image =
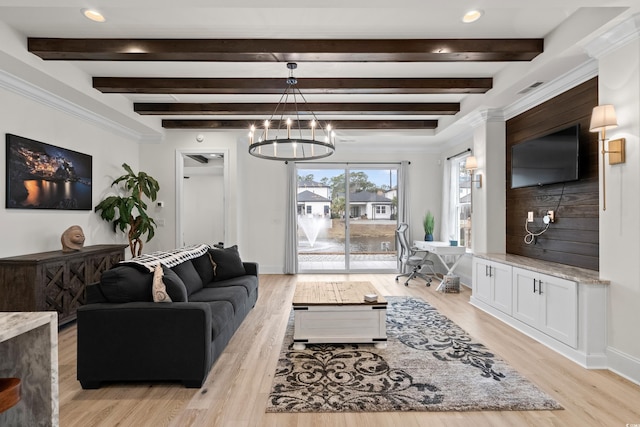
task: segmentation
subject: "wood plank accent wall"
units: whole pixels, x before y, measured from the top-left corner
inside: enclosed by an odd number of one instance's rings
[[[590,112],[598,103],[598,81],[596,77],[507,121],[506,126],[506,252],[513,254],[595,270],[599,270],[599,192],[598,169],[598,133],[589,133]],[[579,180],[565,183],[515,189],[511,189],[511,147],[515,144],[566,128],[576,123],[580,123],[580,149]],[[528,211],[534,211],[535,222],[529,224],[530,231],[534,232],[543,229],[542,218],[548,210],[555,210],[556,220],[545,233],[538,237],[535,244],[525,245],[525,223]]]

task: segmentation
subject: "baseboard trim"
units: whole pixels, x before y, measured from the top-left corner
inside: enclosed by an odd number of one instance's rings
[[[517,330],[562,355],[570,360],[587,369],[608,369],[607,355],[602,353],[588,354],[573,348],[533,328],[506,314],[471,296],[470,300],[470,304],[500,320]]]
[[[640,385],[640,359],[634,357],[611,347],[607,347],[606,354],[607,352],[608,368],[609,370],[634,383]]]

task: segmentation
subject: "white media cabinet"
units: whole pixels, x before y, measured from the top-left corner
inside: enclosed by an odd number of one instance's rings
[[[598,272],[590,270],[508,254],[475,254],[473,260],[473,282],[470,303],[583,366],[592,369],[606,368],[607,292],[609,282],[599,278]]]

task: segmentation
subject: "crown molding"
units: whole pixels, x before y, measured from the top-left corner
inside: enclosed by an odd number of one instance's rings
[[[606,55],[632,41],[640,38],[640,14],[636,14],[627,19],[601,35],[592,41],[585,45],[584,49],[590,57],[598,59]]]
[[[537,90],[504,108],[504,118],[507,120],[527,111],[536,106],[553,98],[598,75],[598,62],[595,60],[588,60],[587,62],[544,85],[540,86]]]
[[[504,110],[500,108],[494,108],[490,109],[487,109],[475,111],[469,114],[463,119],[460,121],[474,128],[474,129],[483,124],[490,122],[504,122],[505,120]]]
[[[159,132],[156,134],[145,134],[135,131],[112,120],[108,119],[89,110],[41,88],[0,69],[0,87],[4,88],[21,96],[32,100],[54,109],[70,115],[117,134],[141,142],[160,142],[163,138],[163,134]]]

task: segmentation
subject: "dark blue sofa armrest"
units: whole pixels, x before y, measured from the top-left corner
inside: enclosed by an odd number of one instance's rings
[[[77,377],[83,388],[98,388],[103,381],[181,381],[188,387],[200,387],[207,375],[212,364],[211,353],[212,325],[210,304],[199,302],[155,303],[151,302],[132,302],[119,304],[107,303],[90,304],[80,307],[77,311]]]
[[[258,263],[254,262],[243,262],[244,267],[246,272],[246,274],[251,275],[258,276],[259,272],[258,271]]]

